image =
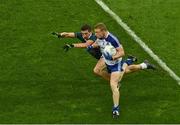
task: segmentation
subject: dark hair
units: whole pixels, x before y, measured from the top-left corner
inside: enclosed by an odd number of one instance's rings
[[[81,27],[81,31],[89,30],[87,31],[91,32],[91,30],[92,30],[90,25],[86,24]]]

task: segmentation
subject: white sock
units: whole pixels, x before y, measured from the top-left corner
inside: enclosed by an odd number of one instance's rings
[[[147,66],[144,62],[140,64],[142,70],[143,69],[147,69]]]
[[[117,107],[119,105],[115,104],[114,103],[114,107]]]

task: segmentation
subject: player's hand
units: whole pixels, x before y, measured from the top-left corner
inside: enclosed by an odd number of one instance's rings
[[[56,32],[52,32],[51,34],[58,37],[58,38],[62,38],[62,35]]]
[[[112,56],[108,53],[105,54],[103,53],[104,58],[108,60],[113,60]]]
[[[72,44],[67,44],[63,46],[64,51],[66,52],[70,49],[74,47],[74,45]]]
[[[93,50],[93,46],[92,45],[88,45],[90,46],[87,46],[87,51],[91,50],[92,48]]]

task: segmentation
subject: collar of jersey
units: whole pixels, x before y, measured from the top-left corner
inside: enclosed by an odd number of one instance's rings
[[[110,34],[108,30],[106,37],[105,35],[105,39],[107,39]]]
[[[93,33],[90,33],[92,34],[88,37],[90,38],[91,37]]]

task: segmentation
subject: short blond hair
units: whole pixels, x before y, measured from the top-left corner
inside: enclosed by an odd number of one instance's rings
[[[97,29],[99,29],[103,31],[107,31],[107,28],[105,24],[103,23],[97,23],[94,28]]]

